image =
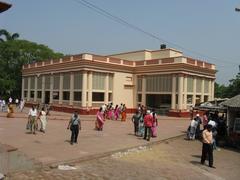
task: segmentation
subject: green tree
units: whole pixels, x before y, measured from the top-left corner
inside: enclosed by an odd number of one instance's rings
[[[239,71],[237,75],[233,79],[229,80],[229,84],[228,86],[217,84],[219,83],[215,83],[215,97],[220,98],[230,98],[239,94],[240,94],[240,68],[239,66]]]
[[[240,70],[239,70],[238,74],[233,79],[229,80],[230,83],[228,87],[227,94],[228,97],[232,97],[237,95],[240,94]],[[238,68],[240,69],[240,67]]]
[[[215,97],[218,98],[225,98],[227,90],[227,87],[225,85],[221,85],[215,82]]]
[[[20,97],[21,92],[21,88],[22,72],[21,74],[22,65],[29,63],[51,59],[60,58],[64,55],[60,53],[56,53],[52,50],[46,46],[25,40],[8,40],[0,43],[0,88],[0,96],[5,96],[10,95],[14,97]]]
[[[15,40],[18,38],[19,38],[19,34],[18,33],[14,33],[12,34],[7,31],[8,30],[2,29],[0,31],[0,37],[3,36],[5,37],[5,39],[4,41],[4,38],[0,38],[0,42],[4,42],[6,40],[6,41]]]

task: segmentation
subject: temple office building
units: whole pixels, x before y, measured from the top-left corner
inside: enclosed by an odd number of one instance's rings
[[[175,115],[188,112],[189,107],[197,103],[208,101],[214,99],[214,84],[216,71],[215,65],[188,57],[184,56],[182,52],[171,48],[166,48],[157,50],[142,50],[109,55],[104,56],[86,53],[78,55],[67,56],[60,59],[53,59],[24,65],[22,69],[22,96],[28,104],[45,103],[49,103],[53,109],[64,111],[78,110],[82,113],[89,114],[95,113],[100,106],[105,103],[113,102],[114,105],[122,103],[126,104],[129,113],[136,109],[138,104],[142,104],[150,108],[155,108],[160,113]]]

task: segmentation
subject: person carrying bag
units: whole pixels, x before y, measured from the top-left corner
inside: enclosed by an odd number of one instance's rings
[[[68,125],[67,129],[70,129],[71,131],[71,145],[73,145],[73,143],[77,143],[78,136],[79,132],[80,129],[81,131],[81,122],[78,115],[77,111],[75,111],[70,120]]]

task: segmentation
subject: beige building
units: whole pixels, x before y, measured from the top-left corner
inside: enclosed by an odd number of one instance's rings
[[[24,65],[22,70],[23,74],[22,83],[22,98],[26,99],[28,103],[50,103],[53,108],[65,111],[71,111],[78,108],[80,112],[90,114],[95,112],[102,104],[111,102],[115,105],[121,103],[125,103],[129,111],[134,110],[138,104],[142,104],[152,108],[156,108],[160,113],[167,113],[174,115],[181,113],[188,112],[189,107],[197,103],[214,99],[214,95],[215,65],[202,61],[197,60],[184,56],[182,52],[174,49],[162,49],[154,51],[148,50],[143,50],[103,56],[91,54],[84,54],[69,56],[59,59],[55,59]]]

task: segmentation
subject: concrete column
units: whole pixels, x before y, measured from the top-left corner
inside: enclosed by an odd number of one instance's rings
[[[30,93],[31,81],[31,77],[28,77],[28,86],[27,97],[27,101],[30,101]]]
[[[176,75],[173,74],[172,77],[172,88],[171,103],[171,109],[176,109]]]
[[[179,81],[178,79],[178,109],[181,110],[183,109],[183,79],[184,81],[183,76],[181,73],[178,77]]]
[[[88,107],[92,107],[92,72],[89,72],[88,77]]]
[[[215,97],[215,81],[213,79],[211,82],[211,97],[213,101]]]
[[[74,95],[74,74],[72,71],[70,74],[70,94],[69,105],[73,105]]]
[[[212,99],[212,93],[211,91],[212,87],[211,89],[212,83],[211,85],[211,80],[209,80],[208,83],[208,101],[211,101]]]
[[[187,76],[184,76],[184,94],[183,105],[183,109],[187,109]]]
[[[53,93],[54,79],[53,74],[51,74],[50,79],[50,96],[49,103],[52,104],[53,102]]]
[[[146,106],[146,76],[143,76],[142,79],[142,105]]]
[[[59,90],[59,104],[62,104],[63,96],[63,75],[64,74],[60,73],[60,77]]]
[[[106,74],[105,81],[105,86],[104,99],[104,103],[107,104],[108,104],[108,100],[109,88],[109,74]]]
[[[202,77],[201,84],[201,102],[204,102],[204,79]]]
[[[45,103],[45,75],[43,75],[42,78],[42,98],[41,102],[44,103]]]
[[[82,107],[86,107],[87,95],[87,73],[85,70],[83,73],[82,79],[83,77],[82,82]]]
[[[22,77],[22,84],[21,95],[21,99],[24,99],[24,87],[25,79],[26,78]]]
[[[194,107],[196,103],[196,83],[197,81],[195,76],[193,79],[193,103],[192,101],[193,105]]]
[[[38,78],[39,77],[35,76],[35,80],[34,89],[34,102],[38,101],[37,100],[37,86],[38,82],[37,84],[38,80]]]
[[[133,93],[133,107],[137,107],[137,97],[138,99],[137,94],[137,90],[138,92],[137,87],[138,87],[137,82],[137,75],[133,74],[133,86],[134,84]]]

